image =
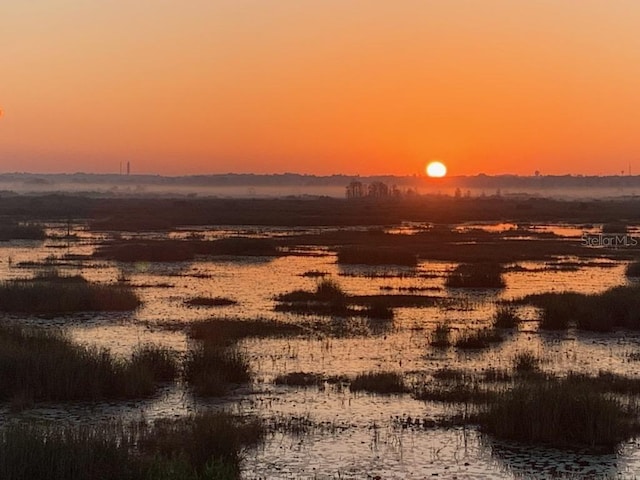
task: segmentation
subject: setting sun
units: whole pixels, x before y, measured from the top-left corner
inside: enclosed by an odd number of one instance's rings
[[[438,161],[434,161],[429,163],[426,168],[426,172],[429,177],[437,178],[441,178],[445,176],[447,172],[447,168],[443,163]]]

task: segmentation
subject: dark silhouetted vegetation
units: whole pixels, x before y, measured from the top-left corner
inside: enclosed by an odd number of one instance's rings
[[[317,386],[322,384],[325,380],[323,375],[315,373],[299,372],[293,372],[283,375],[279,375],[274,379],[274,383],[278,385],[299,386]]]
[[[606,332],[618,328],[624,328],[634,330],[640,329],[640,286],[636,285],[615,287],[598,294],[580,294],[572,292],[548,293],[530,295],[518,300],[518,302],[531,304],[540,308],[540,327],[544,329],[566,329],[571,325],[584,330]]]
[[[240,464],[247,449],[258,444],[264,436],[264,426],[257,419],[241,419],[226,413],[201,413],[194,416],[173,420],[163,420],[151,425],[146,423],[126,424],[116,422],[93,425],[75,425],[12,424],[5,427],[0,436],[0,478],[8,480],[47,480],[54,479],[77,480],[137,480],[141,479],[158,480],[234,480],[240,478]]]
[[[389,394],[404,393],[409,391],[405,384],[401,375],[395,372],[371,372],[359,374],[350,382],[350,390],[355,392],[362,391],[381,394]]]
[[[626,268],[625,271],[626,276],[629,277],[636,278],[640,277],[640,261],[636,260],[636,261],[629,263]]]
[[[437,325],[431,335],[430,341],[430,345],[434,347],[441,348],[445,348],[451,346],[451,331],[450,327],[442,323]]]
[[[226,345],[234,343],[244,338],[283,337],[301,335],[307,333],[301,326],[277,321],[264,319],[250,320],[228,319],[211,319],[211,320],[195,322],[189,328],[188,333],[191,338],[211,344]]]
[[[465,332],[456,340],[455,347],[459,349],[481,349],[488,348],[491,344],[500,342],[504,339],[499,332],[495,330],[487,328],[478,329]]]
[[[446,286],[452,288],[503,288],[505,285],[502,275],[502,268],[499,264],[489,263],[476,263],[472,264],[460,264],[449,273],[445,281]]]
[[[0,225],[0,241],[21,240],[44,240],[46,236],[45,231],[42,225],[31,223],[5,223]]]
[[[223,297],[196,297],[186,301],[184,303],[189,306],[202,306],[206,307],[221,306],[225,306],[236,305],[237,301],[229,298]]]
[[[378,265],[392,265],[417,266],[417,255],[413,252],[399,248],[387,247],[378,247],[355,246],[351,247],[344,247],[338,250],[337,257],[338,264],[355,264]]]
[[[205,343],[191,350],[185,360],[184,371],[184,377],[195,393],[201,396],[222,396],[229,392],[232,386],[248,382],[252,379],[247,359],[235,346],[226,347]]]
[[[157,382],[174,380],[177,370],[177,365],[172,353],[166,349],[149,345],[138,348],[130,359],[119,359],[111,355],[107,350],[83,347],[75,344],[61,333],[13,326],[0,326],[0,398],[7,400],[17,399],[19,404],[34,401],[56,401],[93,400],[146,397],[156,392]]]
[[[521,321],[517,314],[516,308],[512,305],[499,305],[496,310],[494,314],[493,321],[493,328],[505,328],[503,329],[515,328],[519,325],[520,321]]]
[[[54,272],[45,272],[45,274],[29,280],[13,280],[0,283],[0,311],[40,314],[57,314],[87,311],[119,311],[134,310],[140,305],[140,301],[130,286],[119,284],[98,284],[89,282],[81,276],[61,276]]]
[[[547,378],[540,381],[520,382],[513,388],[496,397],[478,418],[482,431],[501,439],[536,444],[543,444],[559,447],[584,447],[602,449],[613,452],[620,442],[627,440],[638,432],[638,426],[635,419],[636,412],[629,412],[621,401],[609,395],[594,390],[588,381],[570,377],[565,379]]]

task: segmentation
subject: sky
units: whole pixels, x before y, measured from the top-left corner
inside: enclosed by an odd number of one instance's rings
[[[31,0],[0,2],[0,172],[73,172],[118,173],[121,164],[131,163],[132,173],[175,175],[226,173],[269,173],[421,175],[430,159],[445,162],[451,175],[500,174],[611,174],[640,173],[640,5],[637,0],[360,0]]]

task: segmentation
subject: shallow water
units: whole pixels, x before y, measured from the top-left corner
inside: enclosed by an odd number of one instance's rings
[[[600,292],[625,282],[624,264],[606,260],[581,264],[578,258],[557,258],[556,263],[573,267],[548,271],[546,262],[523,262],[504,275],[507,286],[504,290],[454,290],[444,287],[445,274],[456,265],[448,262],[423,262],[416,268],[390,267],[338,266],[334,254],[322,248],[305,249],[305,256],[290,255],[278,258],[252,257],[219,257],[193,262],[123,264],[72,256],[89,255],[110,234],[94,234],[78,224],[73,230],[78,239],[37,242],[11,242],[0,245],[0,275],[5,279],[30,276],[38,267],[19,264],[26,262],[58,262],[71,254],[58,268],[65,273],[81,274],[91,281],[112,282],[124,279],[134,286],[145,304],[133,313],[83,314],[52,319],[13,317],[22,321],[67,328],[76,341],[107,347],[119,355],[128,355],[137,345],[153,341],[184,353],[190,346],[182,330],[170,327],[214,317],[252,318],[261,317],[286,321],[331,322],[323,317],[301,317],[274,311],[276,295],[297,289],[314,289],[318,280],[302,274],[311,271],[325,272],[351,294],[411,294],[435,296],[443,300],[430,308],[395,308],[395,320],[384,322],[352,321],[352,335],[337,337],[315,336],[300,338],[245,340],[239,346],[248,354],[255,379],[251,387],[214,401],[194,400],[180,384],[165,388],[154,398],[140,402],[64,405],[42,405],[18,415],[22,418],[42,418],[60,421],[93,421],[117,416],[153,418],[184,415],[200,408],[225,408],[270,419],[294,418],[304,420],[304,434],[293,434],[276,427],[262,447],[245,455],[245,478],[472,478],[626,478],[640,468],[640,448],[632,441],[622,447],[619,455],[599,456],[505,445],[490,441],[472,428],[406,428],[407,419],[438,419],[454,412],[453,406],[415,400],[407,395],[382,396],[351,393],[347,387],[331,386],[304,388],[274,386],[275,376],[296,371],[352,376],[369,371],[398,371],[415,380],[426,377],[444,366],[479,372],[488,368],[508,368],[517,352],[530,351],[543,358],[542,369],[557,373],[606,371],[637,376],[640,333],[601,334],[568,332],[538,332],[535,308],[519,309],[526,321],[501,344],[481,352],[460,352],[452,349],[439,350],[429,347],[429,334],[442,322],[452,325],[454,338],[467,330],[489,326],[498,301],[546,291]],[[321,231],[317,229],[249,228],[225,227],[172,232],[171,237],[184,238],[195,235],[210,239],[234,235],[269,237]],[[223,296],[236,300],[238,305],[210,308],[185,306],[184,301],[197,296]],[[534,228],[576,238],[583,227],[542,225]],[[396,234],[410,234],[430,228],[427,224],[409,224],[388,230]],[[483,225],[488,231],[504,231],[515,227],[511,224]],[[49,233],[66,234],[66,225],[52,225]],[[159,233],[138,233],[139,237],[159,238]]]

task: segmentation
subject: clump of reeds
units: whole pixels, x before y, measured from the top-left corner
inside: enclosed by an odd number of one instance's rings
[[[222,345],[234,343],[244,338],[282,337],[300,335],[306,331],[298,325],[265,319],[246,320],[226,319],[212,319],[207,321],[194,322],[189,328],[188,333],[191,338],[204,341],[205,343]]]
[[[518,373],[523,374],[538,372],[541,360],[532,352],[528,351],[524,351],[516,354],[513,359],[513,370]]]
[[[215,413],[200,413],[193,416],[172,420],[161,420],[152,425],[144,422],[126,424],[122,422],[101,423],[96,425],[68,425],[32,423],[15,423],[5,426],[0,435],[0,478],[11,479],[47,480],[52,478],[70,480],[92,480],[98,478],[103,480],[174,479],[188,480],[213,479],[239,479],[241,462],[246,449],[258,444],[264,437],[265,428],[262,422],[254,418],[240,418],[225,412]]]
[[[223,297],[196,297],[183,302],[189,306],[202,306],[206,307],[221,306],[225,306],[236,305],[237,301],[229,298]]]
[[[337,257],[338,264],[354,264],[377,265],[392,265],[417,266],[417,256],[412,251],[398,248],[388,247],[370,247],[361,245],[357,246],[344,247],[338,250]]]
[[[455,347],[461,349],[483,349],[488,347],[492,344],[501,342],[503,338],[499,332],[493,329],[484,328],[482,329],[469,331],[462,334],[455,342]]]
[[[407,393],[408,389],[401,375],[395,372],[368,372],[359,374],[350,382],[350,391],[364,391],[381,394]]]
[[[118,359],[105,349],[89,348],[75,344],[61,332],[0,325],[0,399],[15,399],[15,404],[28,404],[32,401],[53,401],[94,400],[143,397],[153,394],[156,389],[156,382],[174,380],[177,370],[177,364],[170,350],[149,345],[137,349],[130,359]]]
[[[131,364],[141,369],[151,372],[155,381],[172,381],[178,376],[179,368],[176,352],[169,348],[150,344],[144,344],[136,347],[131,356]]]
[[[627,265],[625,270],[625,274],[627,277],[636,278],[640,277],[640,260],[637,260],[632,262]]]
[[[0,283],[0,310],[7,312],[17,312],[39,314],[53,314],[70,313],[84,311],[123,311],[136,309],[140,304],[140,300],[131,287],[123,284],[97,284],[89,282],[81,276],[63,276],[54,271],[45,271],[35,278],[26,280],[13,280]]]
[[[502,277],[502,265],[495,263],[473,263],[471,264],[461,264],[449,272],[445,280],[445,286],[453,288],[503,288],[505,283]]]
[[[508,329],[517,327],[521,321],[517,314],[516,308],[512,305],[499,305],[494,313],[493,322],[493,328],[501,328]]]
[[[191,350],[185,360],[184,371],[184,378],[193,389],[196,394],[203,396],[221,396],[226,394],[232,385],[244,383],[251,381],[251,375],[248,360],[235,346],[224,347],[206,342]]]
[[[0,224],[0,241],[19,240],[44,240],[46,236],[44,228],[42,225],[34,223],[16,223],[13,222],[9,223]]]
[[[518,301],[522,303],[530,303],[540,308],[540,327],[544,329],[565,329],[574,324],[577,328],[586,330],[606,332],[616,328],[640,329],[640,286],[636,285],[614,287],[602,293],[588,295],[571,292],[549,293],[526,296]]]
[[[287,374],[279,375],[274,379],[274,383],[278,385],[299,386],[307,387],[308,386],[316,386],[320,385],[325,381],[325,377],[321,374],[304,372],[292,372]]]
[[[513,388],[496,397],[478,417],[481,430],[501,439],[537,444],[545,444],[557,447],[588,447],[614,451],[618,444],[637,433],[638,427],[631,412],[627,410],[621,401],[609,395],[593,390],[588,382],[567,378],[563,379],[546,378],[540,381],[520,382]]]
[[[445,348],[451,346],[451,328],[447,325],[443,323],[439,323],[436,327],[432,333],[430,339],[430,345],[434,347],[441,348]]]

